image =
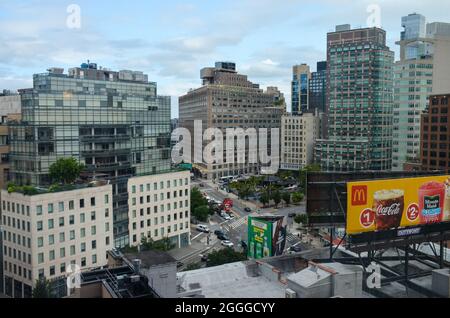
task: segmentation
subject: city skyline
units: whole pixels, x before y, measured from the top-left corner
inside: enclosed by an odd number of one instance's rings
[[[150,80],[158,83],[158,94],[172,96],[172,118],[178,117],[178,98],[190,89],[199,86],[198,73],[201,66],[210,64],[218,60],[229,60],[236,63],[239,71],[248,75],[251,81],[261,83],[261,87],[278,86],[285,95],[290,110],[290,85],[292,65],[307,63],[315,70],[316,61],[326,60],[326,34],[339,24],[350,23],[354,28],[365,27],[370,16],[370,5],[379,4],[381,25],[387,32],[387,43],[399,60],[399,47],[394,43],[399,40],[401,29],[401,17],[416,12],[427,16],[427,21],[446,21],[445,13],[450,7],[449,2],[439,1],[439,13],[421,1],[377,1],[363,1],[351,7],[325,0],[308,3],[304,1],[288,1],[279,6],[272,0],[256,1],[249,0],[223,4],[213,3],[172,1],[164,4],[153,2],[138,2],[131,7],[122,2],[105,8],[103,1],[93,4],[86,1],[76,1],[80,9],[81,24],[69,27],[66,20],[74,13],[68,9],[72,2],[36,1],[21,2],[3,1],[0,5],[0,25],[5,32],[0,35],[0,89],[15,89],[32,87],[32,74],[45,72],[48,67],[59,66],[69,68],[88,59],[108,68],[140,70],[149,75]],[[41,13],[35,15],[37,7]]]

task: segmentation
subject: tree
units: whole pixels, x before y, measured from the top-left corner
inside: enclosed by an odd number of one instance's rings
[[[32,292],[32,297],[34,298],[41,299],[45,299],[52,298],[51,291],[51,284],[44,276],[44,278],[37,280],[36,283],[35,287]]]
[[[289,206],[291,201],[291,194],[288,192],[283,192],[282,195],[282,199],[286,204],[286,206]]]
[[[231,248],[226,248],[226,249],[215,251],[209,254],[208,256],[207,267],[211,267],[218,266],[225,264],[248,260],[247,259],[247,256],[243,253],[237,252],[235,251]]]
[[[201,268],[201,264],[197,263],[193,263],[188,265],[187,266],[183,271],[191,271],[196,270]]]
[[[299,204],[302,200],[303,202],[304,196],[304,194],[300,192],[295,192],[292,196],[292,200],[294,204]]]
[[[263,205],[265,207],[269,204],[270,200],[270,197],[268,193],[267,192],[263,192],[260,197],[259,200]]]
[[[305,214],[299,214],[301,215],[297,215],[294,219],[294,220],[297,224],[301,224],[306,225],[308,224],[308,216]]]
[[[193,213],[192,214],[197,220],[201,222],[205,222],[207,221],[210,214],[210,208],[206,205],[204,206],[200,206],[194,209]]]
[[[204,206],[208,206],[208,201],[204,197],[201,192],[198,188],[193,188],[191,191],[191,214],[194,214],[194,211],[199,207]]]
[[[276,207],[281,203],[282,199],[280,191],[276,190],[276,191],[272,193],[272,198],[274,202]]]
[[[66,185],[71,184],[78,178],[81,172],[85,169],[84,165],[79,163],[75,158],[59,158],[55,163],[50,166],[49,171],[49,176],[54,182],[58,182]]]
[[[164,238],[158,241],[154,241],[150,238],[144,237],[141,239],[141,243],[140,247],[142,251],[154,250],[161,251],[169,251],[176,247],[171,242],[169,238]]]

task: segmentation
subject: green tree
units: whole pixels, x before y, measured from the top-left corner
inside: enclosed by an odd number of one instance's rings
[[[188,265],[187,266],[183,271],[191,271],[196,270],[201,268],[201,264],[197,263],[193,263]]]
[[[298,204],[303,201],[304,197],[304,194],[300,192],[295,192],[292,196],[292,202],[297,205]]]
[[[286,204],[286,206],[289,206],[291,202],[291,194],[288,192],[283,192],[282,194],[282,198],[283,200]]]
[[[225,264],[248,260],[247,259],[247,256],[243,253],[234,251],[232,248],[228,248],[216,251],[215,251],[209,254],[208,256],[207,267],[211,267],[218,266]]]
[[[263,192],[260,197],[259,200],[263,205],[265,207],[269,204],[270,200],[270,197],[268,193],[267,192]]]
[[[208,202],[201,192],[198,188],[193,188],[191,191],[191,214],[194,214],[195,209],[196,209],[202,206],[208,206]]]
[[[59,158],[55,163],[50,166],[49,171],[49,175],[52,180],[66,185],[71,184],[78,178],[81,172],[85,169],[84,165],[79,163],[75,158]]]
[[[280,191],[276,190],[272,193],[272,199],[274,202],[276,207],[278,207],[278,206],[281,202],[282,201],[282,197]]]
[[[53,298],[51,292],[51,284],[44,276],[44,278],[37,280],[34,288],[32,292],[32,297],[35,298],[40,299],[44,299]]]
[[[297,215],[294,219],[295,222],[299,224],[307,225],[308,223],[308,216],[305,214],[299,214],[301,215]]]
[[[194,210],[192,214],[197,220],[201,222],[205,222],[207,221],[210,214],[210,208],[206,205],[204,206],[200,206],[195,209]]]

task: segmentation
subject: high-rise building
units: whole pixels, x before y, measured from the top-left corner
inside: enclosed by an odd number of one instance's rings
[[[192,137],[196,136],[194,126],[196,120],[201,121],[203,130],[197,133],[203,136],[204,131],[209,128],[216,128],[222,131],[225,140],[226,129],[240,129],[255,128],[258,132],[260,128],[267,129],[269,134],[267,142],[269,149],[271,148],[270,139],[271,128],[281,128],[281,117],[285,112],[285,106],[278,106],[276,100],[279,93],[274,94],[275,89],[268,93],[259,88],[259,85],[249,81],[246,75],[237,74],[235,63],[226,63],[218,62],[214,68],[205,68],[200,71],[204,86],[190,91],[179,99],[180,126],[189,130]],[[192,162],[202,175],[208,179],[218,179],[223,177],[250,174],[260,174],[262,167],[260,163],[249,163],[249,146],[255,151],[257,145],[250,145],[247,141],[245,153],[239,153],[236,149],[233,162],[227,162],[227,154],[224,150],[224,162],[220,163],[207,163],[202,160],[193,160],[196,153],[201,155],[209,141],[197,142],[193,140],[191,152]],[[245,163],[238,163],[238,157],[245,158]],[[224,139],[224,149],[226,144]],[[193,161],[202,161],[202,163]]]
[[[52,68],[48,73],[33,75],[33,88],[20,91],[22,102],[22,123],[11,126],[11,177],[16,184],[50,185],[49,168],[59,157],[74,157],[85,164],[89,175],[110,180],[113,186],[114,232],[115,246],[120,247],[129,245],[128,193],[127,186],[129,177],[167,172],[171,169],[170,152],[170,97],[157,96],[157,83],[149,82],[147,76],[140,72],[125,71],[115,72],[107,69],[97,68],[96,64],[90,63],[69,70],[69,75],[64,74],[64,69]]]
[[[450,172],[450,95],[450,93],[443,95],[431,95],[429,99],[429,105],[426,110],[421,116],[421,135],[420,139],[421,149],[421,161],[422,169],[428,171],[442,171],[448,173]]]
[[[434,23],[426,24],[426,18],[419,14],[411,14],[402,18],[402,25],[405,29],[401,34],[401,40],[397,43],[400,47],[400,60],[395,63],[394,69],[395,75],[394,85],[395,91],[394,100],[393,167],[394,171],[406,170],[405,166],[420,162],[420,145],[419,138],[421,134],[420,127],[420,114],[427,108],[430,94],[446,94],[450,85],[450,63],[447,62],[450,55],[450,23]]]
[[[320,163],[324,171],[390,170],[392,162],[392,124],[393,102],[393,70],[394,54],[386,45],[386,32],[378,28],[352,29],[348,25],[337,27],[335,32],[329,33],[327,37],[327,82],[328,138],[317,141],[315,149],[315,161]]]
[[[281,136],[281,169],[286,170],[293,170],[298,171],[302,168],[313,163],[314,159],[314,147],[316,139],[319,139],[320,133],[320,117],[310,113],[306,113],[301,116],[295,115],[286,115],[282,117]]]
[[[82,271],[107,265],[107,251],[113,249],[112,212],[112,186],[101,182],[96,182],[86,186],[78,186],[73,189],[59,192],[45,191],[41,188],[33,195],[22,192],[10,192],[6,190],[1,190],[1,216],[3,231],[3,241],[4,289],[7,296],[18,298],[31,298],[37,280],[44,278],[54,283],[54,292],[59,296],[64,296],[67,290],[66,279],[66,273],[70,265],[76,265]],[[61,284],[56,283],[57,279]]]
[[[308,111],[309,103],[309,82],[311,78],[311,74],[309,65],[305,64],[295,65],[293,68],[292,93],[292,114],[297,115]]]
[[[315,113],[326,113],[326,104],[327,70],[327,61],[322,61],[317,63],[317,71],[311,73],[311,78],[309,82],[309,102],[308,111]]]

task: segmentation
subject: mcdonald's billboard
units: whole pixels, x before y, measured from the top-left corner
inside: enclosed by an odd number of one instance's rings
[[[415,227],[444,222],[450,222],[450,176],[435,176],[429,177],[353,182],[347,183],[347,234],[354,235],[369,232],[385,231],[402,228]]]

